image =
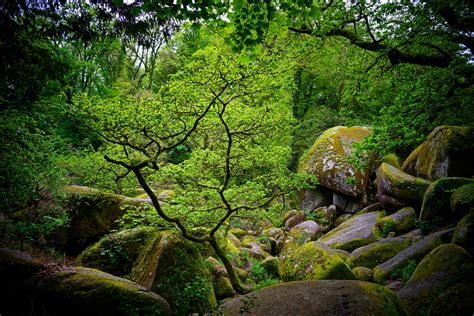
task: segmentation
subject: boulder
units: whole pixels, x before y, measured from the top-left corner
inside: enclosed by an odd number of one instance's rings
[[[34,297],[34,289],[39,275],[46,267],[39,261],[24,253],[10,249],[0,248],[0,278],[1,282],[0,293],[0,313],[8,315],[32,315],[32,297]]]
[[[464,214],[470,211],[474,210],[474,183],[470,183],[459,188],[455,190],[452,194],[450,198],[450,207],[452,211],[456,217]]]
[[[237,237],[238,238],[240,238],[248,234],[247,233],[245,230],[244,230],[240,228],[231,228],[229,231],[229,233],[231,233]]]
[[[361,170],[357,169],[347,160],[354,151],[353,145],[361,141],[371,133],[371,128],[359,126],[350,127],[338,126],[326,130],[322,135],[318,137],[313,145],[301,160],[297,172],[310,174],[317,177],[320,185],[335,191],[354,197],[359,196],[366,188],[370,174],[370,162],[368,170]]]
[[[452,242],[453,243],[462,247],[469,253],[474,256],[474,210],[464,217],[462,219],[457,225],[453,235]]]
[[[364,267],[372,269],[378,265],[388,260],[406,248],[410,245],[410,240],[406,239],[398,238],[386,238],[374,243],[358,248],[352,252],[350,257],[348,260],[348,264],[353,267]]]
[[[383,263],[376,266],[373,270],[373,280],[377,283],[384,283],[396,269],[401,268],[411,260],[419,261],[432,250],[445,242],[448,242],[454,230],[450,229],[431,234],[414,243]]]
[[[86,187],[78,186],[68,186],[64,188],[67,195],[66,209],[68,209],[71,219],[67,234],[68,246],[74,253],[78,249],[82,250],[93,241],[95,241],[108,232],[114,227],[115,221],[125,213],[124,206],[137,206],[150,203],[147,199],[131,198],[125,196],[102,192],[98,190]]]
[[[353,268],[352,271],[356,277],[357,280],[371,282],[372,280],[372,270],[366,267],[355,267],[357,268]]]
[[[391,165],[383,162],[377,173],[377,194],[394,198],[398,200],[409,202],[421,202],[424,194],[430,183],[430,182],[424,179],[415,177],[405,173]],[[384,204],[382,200],[382,204]]]
[[[326,223],[332,223],[335,221],[337,214],[337,210],[336,206],[332,204],[331,206],[325,207],[325,206],[317,208],[311,213],[314,214],[316,218],[321,220]]]
[[[89,247],[81,253],[77,260],[80,265],[98,269],[117,276],[123,276],[127,275],[131,272],[133,265],[144,245],[151,236],[160,233],[156,228],[146,227],[143,226],[125,230],[107,235],[94,244]]]
[[[405,161],[402,166],[403,171],[414,176],[424,178],[432,181],[444,177],[472,177],[474,174],[474,164],[472,164],[472,157],[474,157],[474,139],[473,130],[467,127],[459,126],[438,126],[428,136],[426,141],[413,151]]]
[[[285,281],[308,280],[333,279],[355,279],[355,276],[347,264],[338,256],[332,253],[328,247],[323,244],[316,242],[312,242],[304,244],[284,259],[281,269],[282,279]]]
[[[283,256],[290,254],[300,246],[310,241],[314,241],[321,233],[321,226],[312,220],[308,220],[297,225],[292,228],[284,241],[282,249],[279,254]]]
[[[470,297],[469,301],[474,299],[474,264],[471,256],[462,248],[456,245],[449,244],[439,246],[428,254],[419,264],[411,277],[402,289],[398,293],[401,300],[408,312],[412,315],[418,315],[424,311],[429,310],[437,297],[452,286],[462,282],[470,283],[470,290],[462,294]],[[447,314],[452,315],[452,311],[447,311]],[[432,307],[436,309],[437,305]]]
[[[474,283],[470,280],[465,280],[451,286],[438,295],[433,301],[428,311],[428,315],[433,316],[458,315],[471,315],[474,308]]]
[[[300,209],[304,211],[309,212],[319,207],[324,206],[331,204],[332,195],[331,191],[323,187],[318,187],[314,189],[304,189],[298,192],[298,202]]]
[[[391,291],[379,285],[362,281],[340,280],[320,280],[318,281],[301,281],[279,284],[261,289],[228,301],[221,306],[219,310],[223,315],[237,315],[241,314],[250,315],[344,315],[373,316],[379,315],[396,316],[406,315],[396,295]]]
[[[288,230],[289,230],[293,227],[305,221],[305,215],[303,211],[298,211],[296,214],[287,219],[284,223],[285,228]]]
[[[414,209],[410,207],[405,207],[390,215],[384,217],[378,221],[377,225],[381,231],[381,232],[384,237],[387,236],[390,231],[396,232],[397,234],[404,233],[414,228],[415,225],[416,213]]]
[[[332,248],[342,249],[347,251],[351,251],[362,246],[369,244],[377,240],[374,234],[374,226],[376,225],[379,214],[378,212],[372,212],[355,216],[344,222],[317,240]]]
[[[212,276],[212,282],[215,295],[217,299],[222,299],[233,296],[236,294],[232,286],[226,270],[223,264],[216,259],[212,257],[208,257],[205,261],[206,265],[208,268]]]
[[[155,292],[159,293],[169,301],[174,312],[180,315],[192,313],[203,313],[213,309],[216,304],[216,300],[213,289],[211,276],[195,243],[185,240],[183,240],[169,232],[163,232],[163,233],[151,239],[141,252],[137,259],[130,275],[130,279]]]
[[[466,178],[453,177],[451,178],[442,178],[435,181],[428,187],[425,193],[420,214],[419,219],[441,224],[455,220],[456,216],[450,209],[450,198],[454,190],[470,182],[470,180]]]
[[[128,315],[132,314],[147,315],[169,315],[171,310],[166,300],[162,297],[135,283],[125,279],[114,276],[98,270],[80,267],[74,268],[70,267],[43,278],[38,285],[35,293],[48,315]]]
[[[367,206],[367,194],[363,193],[358,197],[350,197],[338,192],[334,192],[333,197],[333,203],[340,212],[346,213],[353,214]]]

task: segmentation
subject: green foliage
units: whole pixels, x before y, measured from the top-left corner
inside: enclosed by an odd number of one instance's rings
[[[418,264],[416,260],[409,260],[403,267],[395,269],[391,274],[391,278],[399,279],[405,283],[408,281],[416,269],[416,268]]]
[[[390,221],[387,221],[383,223],[382,232],[381,230],[382,237],[386,237],[390,234],[389,233],[395,230],[395,223]]]

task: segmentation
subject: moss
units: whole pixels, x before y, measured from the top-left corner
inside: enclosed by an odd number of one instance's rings
[[[234,296],[236,293],[232,287],[230,280],[228,277],[221,275],[217,275],[219,276],[213,277],[213,285],[214,291],[216,298],[220,300],[226,298]]]
[[[400,162],[399,158],[396,154],[392,153],[390,153],[385,155],[380,159],[380,163],[387,163],[399,169],[401,168],[400,166]]]
[[[355,250],[348,261],[349,265],[355,267],[361,266],[362,267],[366,267],[371,269],[384,262],[391,258],[410,245],[410,241],[397,238],[389,238],[384,240],[365,246]]]
[[[352,270],[357,280],[370,282],[371,281],[372,281],[372,270],[366,267],[357,267],[353,269]]]
[[[393,166],[383,162],[379,169],[378,178],[378,184],[381,188],[382,194],[406,201],[410,201],[414,202],[418,201],[422,201],[424,193],[430,184],[430,182],[421,178],[417,178],[403,172]]]
[[[459,214],[466,213],[471,210],[474,210],[474,183],[470,183],[459,188],[454,191],[451,196],[450,201],[450,207],[453,212]]]
[[[216,303],[211,276],[200,253],[196,244],[189,241],[183,240],[169,232],[163,233],[161,239],[156,239],[148,248],[150,249],[147,255],[137,259],[136,263],[131,274],[133,279],[159,293],[169,301],[175,312],[179,315],[185,315],[195,312],[203,313],[211,310],[215,307]]]
[[[406,315],[405,311],[399,302],[399,300],[396,294],[387,288],[382,286],[367,282],[359,282],[360,286],[364,288],[368,293],[373,293],[372,300],[369,304],[374,305],[376,304],[384,309],[383,315]]]
[[[86,268],[74,268],[57,273],[40,283],[38,290],[39,297],[47,312],[59,315],[83,315],[87,314],[106,315],[169,315],[170,311],[168,303],[161,297],[130,281],[113,276],[97,270]]]
[[[286,258],[282,266],[282,277],[284,281],[305,280],[334,279],[355,279],[354,275],[350,269],[344,261],[334,254],[331,254],[328,248],[322,244],[315,242],[310,242],[300,247],[294,252]]]
[[[397,233],[403,233],[412,229],[415,225],[416,213],[414,209],[410,207],[406,207],[399,210],[393,214],[386,216],[378,220],[377,225],[380,229],[383,237],[386,237],[391,230]]]
[[[346,194],[352,196],[358,196],[365,188],[368,182],[368,170],[363,170],[355,169],[347,159],[353,151],[353,144],[361,141],[371,133],[370,128],[358,126],[350,127],[337,126],[327,130],[318,138],[310,149],[302,158],[298,167],[298,172],[311,174],[317,177],[320,184],[326,187]],[[354,179],[351,184],[350,179]]]
[[[96,268],[109,273],[120,276],[124,276],[130,273],[133,265],[144,245],[151,236],[159,233],[157,229],[148,227],[139,227],[122,231],[105,236],[98,242],[89,247],[81,253],[77,260],[80,264],[84,266]]]
[[[474,265],[471,256],[462,248],[458,246],[450,244],[445,245],[441,245],[432,251],[420,262],[412,276],[405,286],[399,293],[402,300],[412,314],[419,314],[427,311],[434,300],[442,293],[454,284],[465,281],[473,283],[474,279]]]
[[[424,196],[420,215],[420,219],[425,220],[432,220],[439,217],[439,221],[446,225],[445,221],[450,221],[454,219],[453,214],[450,209],[450,198],[454,190],[470,182],[469,179],[452,177],[453,178],[442,178],[435,181],[428,187]]]
[[[237,237],[238,238],[240,238],[248,234],[247,233],[245,230],[244,230],[240,228],[231,228],[229,231],[229,233],[231,233]]]
[[[453,235],[452,242],[462,247],[472,255],[474,255],[474,211],[471,211],[470,213],[463,217],[461,221],[458,224]]]

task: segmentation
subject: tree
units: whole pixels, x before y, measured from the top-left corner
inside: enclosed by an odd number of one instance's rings
[[[124,168],[124,174],[133,174],[151,199],[154,207],[161,218],[177,226],[185,239],[200,243],[208,241],[225,266],[234,289],[240,293],[247,292],[240,284],[233,268],[216,237],[217,232],[224,227],[232,216],[249,210],[260,211],[274,198],[282,195],[295,185],[302,183],[301,179],[292,178],[287,168],[291,155],[291,126],[292,120],[289,87],[291,79],[281,66],[271,70],[266,66],[273,61],[263,54],[261,60],[249,63],[242,60],[239,55],[232,54],[219,40],[214,40],[216,45],[198,50],[184,69],[176,74],[157,94],[145,93],[133,96],[127,93],[119,97],[90,99],[84,96],[77,98],[76,103],[79,109],[94,120],[93,128],[111,144],[106,160]],[[154,190],[153,180],[160,185],[171,185],[176,192],[175,204],[161,204]],[[167,155],[182,145],[192,148],[190,157],[177,164],[167,162]],[[205,233],[196,233],[193,227],[206,227]]]

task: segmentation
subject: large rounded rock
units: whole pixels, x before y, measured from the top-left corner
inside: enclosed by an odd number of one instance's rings
[[[389,232],[393,231],[399,234],[406,232],[412,229],[415,225],[416,213],[414,209],[410,207],[406,207],[401,209],[394,213],[390,215],[386,216],[379,220],[377,224],[381,231],[382,235],[386,235]]]
[[[371,316],[385,315],[389,316],[406,315],[395,293],[381,286],[371,283],[361,281],[339,280],[322,280],[318,281],[300,281],[274,285],[239,297],[224,303],[219,310],[224,315],[238,315],[243,313],[247,315],[338,315]]]
[[[472,164],[472,157],[474,157],[474,136],[471,128],[459,126],[438,126],[428,136],[426,141],[413,151],[405,161],[402,166],[402,170],[409,174],[431,180],[435,180],[442,177],[470,177],[474,175],[474,164]]]
[[[455,190],[452,194],[450,198],[450,206],[453,213],[457,216],[464,214],[470,211],[474,210],[474,183],[470,183],[459,188]]]
[[[28,255],[18,251],[0,248],[0,278],[1,282],[0,291],[0,313],[8,315],[31,315],[31,306],[34,289],[39,273],[45,268],[42,263]]]
[[[89,244],[91,240],[96,240],[108,232],[113,228],[116,221],[125,213],[124,206],[137,206],[150,203],[147,199],[131,198],[120,195],[105,193],[95,189],[81,186],[69,186],[64,189],[68,196],[65,208],[69,210],[71,221],[67,233],[68,247],[74,251],[78,249],[82,250]]]
[[[349,267],[340,257],[335,254],[325,245],[317,242],[310,242],[298,248],[283,261],[281,272],[284,281],[307,280],[334,279],[355,279],[355,276]]]
[[[474,255],[474,211],[466,215],[458,224],[455,230],[453,237],[452,242],[462,247],[472,255]]]
[[[125,230],[105,236],[98,242],[92,245],[82,252],[78,258],[78,261],[81,265],[94,268],[119,276],[124,276],[130,273],[133,265],[144,245],[151,236],[160,232],[157,229],[149,227],[138,227],[131,229]]]
[[[373,278],[374,282],[383,284],[391,275],[395,270],[401,268],[411,260],[419,261],[428,253],[438,246],[449,240],[453,230],[448,230],[437,232],[429,235],[408,247],[403,250],[388,260],[376,266],[373,270]]]
[[[469,292],[460,294],[469,296],[471,302],[474,298],[474,264],[471,256],[462,248],[456,245],[448,244],[439,246],[431,252],[422,260],[409,280],[406,284],[399,292],[400,299],[407,309],[412,315],[418,315],[422,312],[428,310],[435,299],[446,290],[452,286],[457,284],[466,282],[471,284]],[[447,314],[452,314],[450,310]]]
[[[376,241],[376,237],[374,234],[374,228],[376,224],[379,213],[377,212],[371,212],[355,216],[344,222],[318,240],[323,243],[332,248],[342,249],[347,251],[351,251],[362,246],[369,244]]]
[[[50,315],[134,315],[169,315],[171,310],[166,300],[160,296],[133,282],[94,269],[77,267],[78,268],[69,268],[46,277],[39,283],[36,292],[38,298],[46,312]]]
[[[366,267],[372,269],[378,265],[388,260],[406,248],[410,245],[410,240],[399,238],[387,238],[366,246],[361,247],[353,251],[348,261],[348,265],[355,267]]]
[[[169,301],[174,312],[180,315],[192,313],[205,313],[214,308],[216,304],[216,300],[212,284],[212,278],[195,243],[189,241],[183,240],[169,232],[164,232],[151,239],[138,257],[133,268],[130,278],[145,287],[159,293]]]
[[[280,255],[287,255],[291,253],[295,250],[300,246],[310,241],[314,241],[321,233],[321,226],[312,220],[308,220],[299,224],[292,228],[284,241],[282,251],[281,249]]]
[[[371,170],[360,170],[353,167],[348,158],[354,151],[353,145],[361,141],[371,133],[370,128],[360,126],[348,127],[338,126],[326,130],[315,142],[311,148],[302,159],[298,168],[299,173],[307,173],[315,176],[319,179],[319,184],[325,187],[354,197],[360,195],[365,189],[368,183],[368,178]]]
[[[454,190],[470,182],[470,180],[466,178],[459,178],[454,177],[450,178],[442,178],[435,181],[428,187],[425,193],[419,218],[424,220],[446,224],[445,222],[455,219],[455,215],[450,208],[450,198]]]
[[[377,194],[380,195],[392,197],[399,200],[410,202],[421,202],[424,194],[430,183],[430,182],[421,178],[417,178],[405,173],[391,165],[383,162],[377,173]]]

